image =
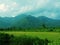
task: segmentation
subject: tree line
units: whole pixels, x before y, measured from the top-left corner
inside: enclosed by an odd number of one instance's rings
[[[32,27],[30,28],[18,27],[13,27],[15,26],[6,28],[0,28],[0,31],[44,31],[42,32],[46,31],[51,32],[58,31],[54,29],[58,29],[55,27],[48,27],[44,24],[43,23],[41,27],[33,28]],[[60,31],[60,30],[59,29],[59,31]]]

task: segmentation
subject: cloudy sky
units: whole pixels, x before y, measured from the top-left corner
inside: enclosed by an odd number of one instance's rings
[[[59,20],[60,16],[60,0],[0,0],[0,16],[3,17],[11,17],[12,16],[13,17],[19,14],[27,13],[27,11],[29,15],[30,14],[36,16],[46,16],[52,18],[58,18]]]

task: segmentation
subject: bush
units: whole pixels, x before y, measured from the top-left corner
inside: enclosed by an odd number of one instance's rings
[[[48,43],[46,40],[41,39],[38,37],[34,37],[23,35],[24,36],[20,36],[17,41],[17,38],[16,41],[16,45],[45,45],[46,44],[45,41]]]
[[[48,43],[49,43],[47,39],[44,40],[37,37],[33,37],[25,35],[23,35],[19,37],[15,37],[12,35],[1,33],[0,34],[0,45],[48,45]]]
[[[0,45],[10,45],[12,40],[12,35],[1,33],[0,34]]]

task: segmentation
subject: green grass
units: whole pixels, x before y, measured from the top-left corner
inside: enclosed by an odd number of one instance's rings
[[[20,35],[25,35],[33,37],[39,37],[41,39],[45,39],[46,38],[51,41],[53,42],[48,44],[51,45],[52,44],[53,45],[57,45],[55,44],[60,45],[60,33],[58,32],[26,32],[14,31],[0,31],[1,33],[5,33],[16,36],[17,37],[22,36]]]
[[[25,32],[13,31],[5,31],[7,32],[4,31],[0,33],[7,33],[11,35],[12,33],[14,36],[27,35],[33,37],[37,37],[35,36],[42,38],[40,39],[45,39],[46,38],[50,40],[59,40],[60,38],[60,33],[58,32]]]

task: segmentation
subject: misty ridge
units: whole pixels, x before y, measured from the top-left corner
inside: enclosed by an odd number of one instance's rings
[[[23,14],[21,14],[15,17],[0,17],[0,28],[1,30],[6,29],[6,30],[11,29],[15,29],[13,30],[18,29],[22,30],[23,28],[23,30],[26,29],[37,29],[44,28],[42,29],[47,28],[59,28],[60,26],[60,20],[56,19],[49,18],[44,16],[39,16],[37,17],[29,15]]]

